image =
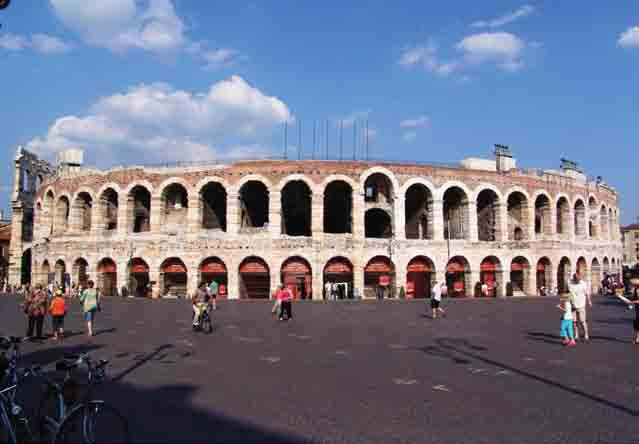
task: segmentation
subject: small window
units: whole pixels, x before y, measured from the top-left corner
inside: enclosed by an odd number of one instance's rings
[[[377,199],[377,191],[376,187],[372,186],[368,186],[365,190],[365,200],[368,201],[376,201]]]

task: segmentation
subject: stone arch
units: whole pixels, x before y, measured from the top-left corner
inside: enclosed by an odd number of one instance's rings
[[[374,206],[383,207],[392,211],[398,187],[396,181],[389,176],[381,172],[374,172],[366,177],[363,185],[364,195],[364,200],[367,206],[367,207]]]
[[[240,230],[248,235],[267,227],[269,220],[270,198],[270,183],[260,180],[257,175],[252,175],[254,178],[250,180],[242,180],[238,190],[240,205]]]
[[[552,263],[548,257],[544,256],[537,261],[536,272],[536,286],[538,295],[550,295],[554,286],[554,276],[553,270]]]
[[[210,256],[200,261],[198,265],[198,283],[204,283],[209,287],[213,281],[218,285],[218,289],[217,298],[222,299],[228,298],[228,269],[224,260],[217,256]]]
[[[482,189],[476,189],[476,203],[478,240],[484,242],[493,242],[502,239],[501,226],[501,211],[502,201],[501,195],[497,193],[493,187],[485,187]]]
[[[535,214],[534,225],[535,234],[537,238],[542,238],[553,234],[553,228],[552,219],[553,205],[549,194],[544,189],[536,193],[534,197]]]
[[[473,295],[473,286],[470,263],[464,256],[458,255],[449,260],[446,266],[446,285],[448,289],[448,296],[453,297],[465,297]]]
[[[153,197],[155,188],[152,184],[152,183],[146,180],[136,180],[131,182],[124,188],[123,193],[125,195],[129,195],[134,188],[139,187],[145,188],[149,193]]]
[[[279,192],[283,192],[284,188],[291,182],[303,182],[308,188],[312,194],[319,192],[317,184],[305,174],[290,174],[281,179],[279,183],[275,186],[275,191]]]
[[[109,186],[105,186],[101,188],[98,194],[98,203],[97,207],[99,228],[103,230],[110,231],[117,230],[118,224],[121,190],[117,187]]]
[[[127,216],[129,223],[130,231],[134,233],[148,232],[151,228],[151,219],[152,189],[147,188],[144,184],[138,184],[133,186],[129,186],[126,191],[127,207]]]
[[[601,265],[597,257],[592,259],[591,268],[591,289],[593,294],[601,292],[602,272]]]
[[[421,177],[412,177],[404,182],[400,189],[399,188],[398,194],[405,195],[409,188],[415,185],[422,185],[430,192],[434,200],[437,196],[437,187],[433,183],[426,179]]]
[[[38,279],[39,283],[45,285],[49,283],[49,275],[51,272],[51,267],[49,261],[46,259],[44,259],[40,267],[40,278]]]
[[[242,176],[240,180],[234,185],[235,189],[239,192],[243,186],[250,182],[259,182],[263,184],[266,189],[270,192],[274,187],[272,183],[269,179],[262,175],[258,174],[247,174],[249,175]]]
[[[386,210],[379,208],[370,208],[365,213],[365,237],[372,238],[392,238],[393,234],[392,216]]]
[[[352,262],[345,256],[334,256],[326,262],[323,271],[323,286],[324,284],[323,296],[325,300],[348,299],[353,299],[354,295],[354,267]]]
[[[305,180],[293,179],[285,183],[280,192],[281,196],[281,234],[291,236],[301,236],[310,237],[312,234],[312,208],[313,190]]]
[[[182,177],[173,176],[163,181],[155,190],[153,196],[157,198],[162,198],[163,194],[167,191],[166,189],[174,185],[179,184],[185,190],[187,195],[187,199],[191,199],[190,198],[193,193],[192,185]]]
[[[188,270],[186,264],[181,258],[174,256],[164,260],[160,266],[160,293],[162,297],[169,297],[186,298],[187,296]]]
[[[184,186],[185,181],[175,181],[171,182],[165,181],[163,186],[157,190],[162,208],[160,222],[163,229],[167,229],[172,231],[183,230],[188,226],[188,209],[190,204],[189,189]]]
[[[442,210],[444,231],[444,238],[470,240],[470,207],[469,192],[466,186],[461,187],[455,184],[450,184],[449,186],[441,188],[442,192],[443,212]]]
[[[412,258],[407,265],[406,284],[406,297],[421,299],[430,297],[432,287],[436,281],[436,270],[434,262],[431,258],[423,255],[419,255]]]
[[[504,296],[503,294],[504,276],[502,262],[497,256],[492,255],[484,258],[480,264],[479,268],[480,272],[480,284],[485,284],[487,287],[487,293],[485,294],[481,291],[481,287],[475,291],[475,296],[480,297],[499,297]]]
[[[323,217],[323,229],[325,233],[330,233],[341,234],[353,232],[353,202],[354,190],[352,185],[353,181],[345,181],[341,179],[336,179],[327,183],[325,182],[323,195],[324,203],[323,208],[324,212]]]
[[[210,180],[204,183],[201,181],[197,188],[199,203],[198,207],[199,211],[199,218],[202,228],[206,230],[216,230],[227,231],[227,215],[228,197],[227,188],[222,181]]]
[[[433,239],[434,235],[434,199],[433,190],[423,183],[415,182],[404,191],[405,201],[404,209],[405,215],[405,233],[406,239]]]
[[[270,269],[268,263],[260,257],[256,256],[250,256],[245,258],[240,264],[238,268],[239,274],[239,294],[241,299],[269,299],[271,293],[270,284]]]
[[[587,220],[587,224],[588,228],[587,233],[589,239],[599,239],[601,235],[599,228],[600,228],[599,221],[599,204],[597,198],[592,194],[590,194],[588,200],[587,214],[588,214]]]
[[[608,211],[605,203],[600,205],[599,216],[599,233],[601,239],[609,239],[609,232]]]
[[[569,258],[564,256],[560,259],[557,270],[557,288],[559,294],[566,293],[570,290],[568,286],[571,279],[572,270],[572,266],[571,262]]]
[[[531,290],[531,263],[529,259],[522,255],[520,255],[512,259],[510,266],[510,275],[509,280],[511,288],[506,292],[510,295],[525,295]]]
[[[384,167],[373,167],[363,171],[360,175],[360,189],[365,192],[365,185],[369,178],[375,174],[380,174],[386,177],[390,181],[392,185],[392,189],[394,193],[401,189],[398,179],[392,171]]]
[[[394,289],[396,285],[395,278],[395,265],[389,256],[379,255],[375,255],[367,261],[364,270],[364,296],[368,298],[376,298],[380,299],[394,297],[395,293]]]
[[[576,270],[581,276],[585,281],[589,281],[590,279],[588,268],[588,263],[585,257],[581,256],[577,259],[576,264]]]
[[[100,289],[104,296],[116,296],[118,292],[117,271],[117,266],[115,261],[110,257],[104,257],[97,264],[96,272],[97,288]]]
[[[72,267],[71,280],[73,285],[80,285],[86,287],[87,282],[89,278],[89,261],[84,257],[77,257],[73,263]]]
[[[92,227],[92,220],[95,203],[95,198],[92,190],[85,188],[79,189],[73,197],[72,224],[77,231],[86,232],[90,232]]]
[[[560,239],[565,240],[570,239],[571,233],[571,224],[573,223],[573,219],[572,215],[573,207],[568,196],[562,193],[557,196],[555,204],[556,212],[556,224],[555,231],[560,238]]]
[[[69,230],[70,226],[70,220],[71,200],[68,194],[62,194],[55,200],[54,230],[55,234],[63,234]]]
[[[582,198],[576,198],[574,202],[573,208],[574,226],[574,232],[576,237],[581,238],[587,238],[588,233],[587,211],[586,206]]]
[[[520,187],[512,187],[507,193],[507,214],[508,236],[508,240],[513,241],[520,241],[529,240],[530,214],[530,207],[531,203],[529,194]]]
[[[55,263],[54,268],[55,276],[54,281],[56,288],[61,287],[66,289],[66,283],[67,269],[66,262],[62,258],[58,258]]]
[[[300,255],[287,257],[280,265],[280,283],[292,291],[294,299],[312,299],[313,292],[312,283],[312,268],[311,264],[307,259]]]
[[[133,297],[151,297],[150,268],[147,261],[140,257],[135,257],[130,259],[127,264],[128,292]]]

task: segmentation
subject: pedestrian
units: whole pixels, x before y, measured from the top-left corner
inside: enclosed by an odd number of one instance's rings
[[[569,287],[572,305],[575,309],[574,328],[575,339],[580,341],[580,336],[579,327],[582,326],[584,342],[589,342],[590,339],[587,321],[587,314],[586,305],[592,308],[592,303],[587,284],[582,280],[580,272],[578,272],[573,275],[572,281]]]
[[[89,337],[94,336],[93,325],[95,318],[95,313],[101,310],[100,301],[100,296],[98,290],[94,288],[94,282],[90,279],[87,283],[88,288],[82,291],[79,297],[80,302],[83,304],[83,311],[85,320],[87,324],[87,333]]]
[[[332,286],[331,282],[327,281],[324,285],[325,300],[329,300],[329,301],[333,300],[332,295]]]
[[[216,301],[219,291],[219,287],[218,283],[214,280],[212,280],[208,286],[211,304],[213,310],[217,310]]]
[[[283,285],[279,285],[276,290],[274,296],[275,301],[274,302],[272,309],[272,314],[281,320],[282,312],[282,307],[283,289]]]
[[[36,334],[35,338],[40,339],[44,338],[42,332],[43,328],[44,318],[47,311],[47,298],[45,293],[39,284],[32,293],[26,295],[25,301],[23,305],[24,311],[28,318],[28,326],[26,336],[29,338],[33,338],[34,326]]]
[[[287,287],[283,286],[281,290],[281,313],[279,319],[280,321],[284,320],[284,316],[286,315],[286,320],[292,319],[292,305],[293,295],[291,290]]]
[[[432,288],[431,293],[431,311],[432,319],[437,319],[438,313],[440,313],[445,317],[445,310],[441,306],[442,294],[443,296],[442,289],[445,284],[440,286],[439,282],[435,282]]]
[[[448,295],[448,287],[445,281],[441,283],[441,294],[442,298],[447,297]]]
[[[488,297],[489,288],[486,282],[483,282],[481,285],[481,291],[482,297]]]
[[[575,339],[575,335],[573,327],[573,316],[572,305],[569,298],[564,298],[557,307],[563,312],[560,327],[560,336],[563,340],[562,343],[566,346],[572,346],[576,345]]]
[[[200,328],[200,319],[203,312],[207,308],[209,299],[208,289],[205,283],[201,282],[194,294],[192,298],[193,320],[193,331],[198,331]]]
[[[633,301],[635,313],[635,318],[633,322],[633,326],[635,331],[635,338],[633,342],[635,345],[639,345],[639,287],[635,287]]]
[[[53,338],[55,340],[62,340],[64,333],[64,320],[66,313],[66,307],[65,300],[63,296],[62,292],[58,291],[52,300],[49,306],[49,312],[52,318]]]

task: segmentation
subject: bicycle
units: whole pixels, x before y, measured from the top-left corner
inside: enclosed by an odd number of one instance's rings
[[[47,385],[47,389],[39,410],[41,436],[54,444],[63,444],[80,443],[93,444],[97,442],[118,443],[131,443],[128,422],[119,411],[102,400],[93,399],[93,388],[106,379],[106,367],[109,360],[101,360],[94,364],[87,352],[79,355],[68,355],[56,363],[56,370],[65,372],[65,378],[61,385],[51,382]],[[75,382],[72,377],[72,371],[85,364],[87,368],[87,383],[85,393],[80,396],[80,385]]]
[[[208,304],[204,310],[203,309],[198,319],[198,324],[194,325],[194,331],[201,331],[205,332],[209,334],[213,332],[213,323],[210,312],[212,308],[211,304]]]
[[[0,337],[0,347],[3,351],[2,357],[4,362],[1,378],[0,393],[0,424],[2,427],[0,430],[0,441],[10,444],[17,444],[35,442],[35,437],[32,431],[24,409],[16,400],[19,386],[24,379],[33,376],[41,376],[41,371],[40,367],[34,367],[22,370],[17,368],[20,355],[19,350],[19,345],[26,339],[12,336],[10,337]],[[7,361],[4,351],[12,349],[11,357]]]

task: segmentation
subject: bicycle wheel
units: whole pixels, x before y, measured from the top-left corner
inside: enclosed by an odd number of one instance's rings
[[[131,443],[128,424],[126,420],[118,411],[102,401],[91,401],[76,409],[64,420],[54,440],[54,444],[88,444],[107,443],[111,444],[124,443]]]
[[[212,333],[213,329],[212,325],[212,321],[210,317],[211,316],[207,316],[203,319],[202,326],[202,330],[207,333],[209,334]]]
[[[41,442],[51,442],[55,435],[57,428],[62,421],[64,405],[64,400],[62,394],[57,386],[50,381],[44,381],[42,388],[42,394],[38,408],[36,420],[36,424],[38,436]]]

